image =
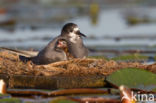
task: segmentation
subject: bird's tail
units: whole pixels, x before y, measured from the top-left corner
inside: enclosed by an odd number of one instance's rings
[[[13,54],[17,54],[23,56],[29,57],[33,57],[37,55],[39,53],[36,51],[32,51],[18,50],[13,49],[2,47],[0,47],[0,49],[5,50],[6,50],[13,53]]]
[[[19,55],[19,59],[23,62],[27,62],[31,60],[32,58],[31,57],[27,57]]]

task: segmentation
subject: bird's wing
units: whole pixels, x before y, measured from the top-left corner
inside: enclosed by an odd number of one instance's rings
[[[38,52],[39,51],[32,51],[18,50],[12,49],[4,47],[0,47],[1,50],[6,50],[14,54],[22,55],[23,56],[30,57],[37,56]]]

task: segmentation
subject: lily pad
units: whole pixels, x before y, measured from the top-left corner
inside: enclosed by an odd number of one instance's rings
[[[124,55],[112,58],[112,60],[121,60],[125,61],[125,60],[129,61],[134,60],[147,60],[148,58],[149,57],[136,53],[134,54],[132,54]]]
[[[0,100],[4,98],[9,98],[12,97],[8,94],[0,94]]]
[[[102,59],[109,60],[107,57],[103,56],[89,56],[88,58],[98,59]]]
[[[0,103],[21,103],[23,102],[19,99],[15,98],[6,98],[4,99],[0,99]]]
[[[156,74],[155,74],[151,72],[146,71],[141,69],[133,68],[124,68],[126,69],[122,69],[117,71],[113,73],[107,77],[107,81],[109,81],[109,82],[118,86],[123,85],[125,85],[131,88],[143,89],[144,90],[156,91]]]
[[[78,103],[78,102],[70,100],[69,98],[63,97],[59,97],[57,98],[56,98],[49,102],[50,103]]]

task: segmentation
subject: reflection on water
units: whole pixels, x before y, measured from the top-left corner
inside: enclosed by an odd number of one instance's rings
[[[90,5],[90,17],[92,25],[96,25],[98,21],[99,15],[99,9],[100,9],[98,4],[97,3],[93,3],[91,4]]]

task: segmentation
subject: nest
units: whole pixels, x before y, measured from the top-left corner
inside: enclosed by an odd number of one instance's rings
[[[129,68],[136,68],[143,69],[156,73],[156,64],[150,65],[144,65],[140,63],[136,62],[117,62],[112,60],[98,59],[89,59],[91,58],[83,59],[72,59],[74,60],[56,62],[51,64],[45,65],[36,65],[30,62],[24,63],[19,60],[18,55],[15,55],[5,51],[1,51],[3,52],[0,52],[0,72],[1,74],[14,75],[23,75],[48,76],[82,76],[99,75],[97,76],[102,75],[106,76],[120,69]]]

